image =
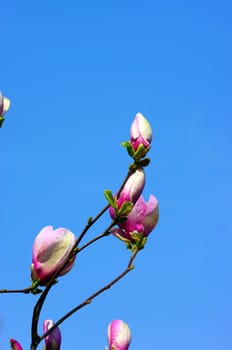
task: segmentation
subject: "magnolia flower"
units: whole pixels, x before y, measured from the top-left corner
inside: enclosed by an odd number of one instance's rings
[[[145,202],[142,196],[138,199],[130,213],[128,214],[127,219],[123,222],[118,223],[119,229],[112,230],[112,233],[126,239],[130,241],[135,237],[147,237],[150,233],[155,227],[158,221],[159,216],[159,212],[158,201],[153,195],[150,195],[148,202]]]
[[[127,324],[121,320],[114,320],[109,324],[108,329],[108,334],[109,350],[128,350],[131,340],[131,333],[129,328]]]
[[[41,285],[45,285],[60,268],[69,255],[75,243],[76,238],[74,234],[65,228],[59,228],[54,231],[52,226],[45,226],[40,232],[34,240],[32,258],[31,275],[33,280],[39,279]],[[70,271],[74,264],[74,259],[68,263],[60,273],[59,276],[63,275]]]
[[[1,128],[3,121],[4,123],[4,114],[6,113],[10,106],[10,100],[7,98],[3,96],[2,95],[0,91],[0,126]]]
[[[45,338],[45,350],[58,350],[60,349],[61,339],[61,333],[58,327],[57,327],[46,337]],[[54,324],[55,323],[51,320],[45,320],[43,324],[43,330],[45,334]]]
[[[151,144],[152,138],[152,131],[151,127],[149,123],[146,119],[141,113],[137,113],[133,122],[131,126],[130,133],[130,142],[134,151],[136,151],[141,144],[147,151],[149,149]]]
[[[141,168],[135,171],[129,178],[126,183],[121,192],[118,201],[118,207],[120,208],[122,204],[126,201],[131,201],[134,205],[142,192],[145,184],[145,175],[144,170]]]
[[[117,201],[118,208],[119,208],[126,202],[132,202],[132,204],[135,204],[142,192],[145,184],[145,175],[144,170],[141,168],[135,171],[129,178],[123,188],[121,192]],[[110,208],[110,214],[113,219],[115,218],[115,211],[111,206]]]
[[[0,116],[4,115],[6,113],[10,106],[10,100],[7,98],[3,96],[2,95],[0,91]]]
[[[19,342],[13,339],[10,339],[10,343],[11,347],[12,350],[23,350],[23,349]]]

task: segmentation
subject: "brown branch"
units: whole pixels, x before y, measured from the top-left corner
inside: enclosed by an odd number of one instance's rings
[[[5,289],[0,290],[0,293],[20,293],[29,294],[31,292],[32,288],[32,286],[22,289],[11,290]]]
[[[35,350],[40,342],[40,338],[38,334],[38,327],[39,317],[45,300],[48,294],[56,279],[64,268],[74,256],[78,253],[78,249],[76,249],[83,238],[92,225],[109,209],[110,205],[107,205],[97,214],[95,218],[91,218],[76,241],[73,247],[71,252],[60,268],[53,276],[49,282],[46,286],[38,300],[33,310],[31,329],[31,350]],[[124,186],[128,179],[134,171],[134,170],[129,169],[126,177],[117,194],[118,198]],[[114,220],[110,225],[104,232],[108,232],[116,223]],[[119,278],[120,280],[124,275]],[[107,289],[111,287],[107,287]],[[100,239],[101,237],[97,238]]]
[[[73,314],[82,308],[90,304],[97,296],[101,294],[105,291],[109,289],[120,280],[134,268],[133,263],[134,260],[139,250],[135,250],[132,254],[125,270],[109,283],[107,284],[96,292],[91,295],[83,302],[71,310],[61,318],[45,333],[41,336],[39,338],[39,342],[49,335],[52,331],[62,323]],[[33,350],[36,348],[31,348],[31,350]]]
[[[114,219],[104,232],[87,243],[79,249],[76,249],[77,245],[80,240],[78,239],[73,247],[71,252],[68,257],[57,272],[54,275],[51,279],[42,293],[35,306],[33,312],[31,328],[31,335],[32,339],[31,346],[31,350],[32,350],[36,349],[40,341],[39,338],[37,331],[38,327],[38,323],[41,310],[44,302],[51,288],[54,284],[55,280],[68,262],[77,254],[88,246],[101,238],[109,234],[110,229],[115,225]],[[89,223],[87,225],[92,225],[92,223],[96,222],[96,218]],[[99,219],[99,214],[98,217]]]

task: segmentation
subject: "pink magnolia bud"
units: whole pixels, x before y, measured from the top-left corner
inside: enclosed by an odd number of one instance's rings
[[[135,204],[142,192],[145,184],[145,175],[144,170],[141,168],[135,171],[129,178],[123,188],[121,192],[117,201],[118,207],[119,208],[126,202],[132,202],[132,204]],[[115,218],[115,211],[111,206],[110,208],[110,214],[112,218]]]
[[[152,139],[152,131],[151,127],[149,123],[146,119],[141,113],[137,113],[133,122],[131,126],[130,133],[130,142],[135,152],[138,149],[139,145],[143,145],[145,149],[149,149]]]
[[[45,350],[58,350],[60,349],[61,339],[61,333],[58,327],[57,327],[46,337],[45,338]],[[43,324],[43,329],[45,334],[54,324],[55,323],[51,320],[45,320]]]
[[[135,171],[129,178],[126,183],[121,192],[118,201],[118,203],[119,209],[125,201],[129,201],[135,204],[137,200],[140,196],[143,190],[145,183],[145,175],[144,170],[141,168]]]
[[[7,98],[3,96],[2,95],[0,91],[0,116],[4,115],[6,113],[10,106],[10,100]]]
[[[45,285],[60,268],[70,253],[75,243],[76,238],[74,234],[65,228],[59,228],[54,231],[52,226],[45,226],[40,232],[37,236],[34,241],[33,247],[32,258],[31,275],[33,280],[40,279],[40,284]],[[59,275],[63,275],[70,271],[74,264],[74,259],[70,262],[69,262]]]
[[[10,343],[11,347],[12,350],[23,350],[23,349],[19,342],[13,339],[10,339]]]
[[[108,334],[109,350],[128,350],[131,340],[131,333],[129,328],[127,324],[121,320],[114,320],[109,324],[108,329]]]
[[[131,240],[133,238],[133,234],[136,233],[145,237],[147,237],[150,233],[155,227],[158,221],[159,216],[159,212],[158,201],[153,195],[150,195],[149,200],[146,204],[142,196],[138,199],[134,206],[132,210],[128,215],[126,221],[118,224],[121,230],[116,230],[112,232],[118,234],[124,238]]]

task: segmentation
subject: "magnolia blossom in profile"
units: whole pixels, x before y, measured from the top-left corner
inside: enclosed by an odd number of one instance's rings
[[[142,192],[145,184],[145,174],[143,169],[139,168],[130,176],[123,188],[121,192],[117,201],[118,208],[119,208],[126,202],[132,202],[132,204],[135,204]],[[113,219],[115,218],[115,211],[111,206],[110,208],[110,214]]]
[[[5,117],[4,119],[4,114],[6,113],[10,106],[10,100],[7,98],[3,96],[2,95],[0,91],[0,127],[2,126],[2,122],[3,124]]]
[[[23,349],[19,342],[13,339],[10,339],[10,343],[11,347],[12,350],[23,350]]]
[[[130,142],[134,151],[136,151],[141,144],[144,148],[148,150],[150,147],[152,139],[152,130],[150,125],[146,118],[140,113],[137,113],[133,122],[130,129]]]
[[[118,223],[119,229],[112,230],[113,233],[117,235],[117,234],[124,238],[129,240],[133,239],[134,233],[147,237],[150,233],[155,227],[158,221],[159,217],[159,212],[158,201],[156,197],[152,195],[150,195],[148,202],[145,202],[142,196],[138,199],[130,213],[128,214],[127,218],[124,222]]]
[[[57,327],[46,337],[45,338],[45,350],[58,350],[60,349],[61,339],[61,333],[58,327]],[[45,334],[54,324],[55,323],[51,320],[45,320],[43,324],[43,330]]]
[[[53,226],[45,226],[40,232],[37,236],[34,241],[33,247],[32,258],[31,275],[33,280],[39,279],[41,285],[45,285],[60,268],[69,255],[74,245],[76,240],[75,236],[72,232],[65,228],[60,228],[53,230]],[[66,265],[59,275],[63,275],[70,271],[74,264],[74,259]]]
[[[128,350],[131,340],[131,334],[130,330],[128,326],[124,321],[120,320],[114,320],[109,324],[108,329],[108,336],[109,350]]]
[[[145,174],[143,169],[139,168],[130,176],[122,190],[119,197],[118,202],[118,207],[120,208],[122,204],[126,201],[131,201],[134,205],[142,192],[145,184]]]
[[[6,113],[10,106],[10,100],[2,95],[0,91],[0,116],[2,116]]]

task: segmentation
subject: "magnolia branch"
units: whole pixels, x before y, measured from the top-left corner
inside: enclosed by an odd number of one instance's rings
[[[12,293],[37,294],[41,293],[34,307],[32,316],[31,327],[31,350],[36,350],[40,342],[45,338],[46,349],[50,350],[54,348],[60,349],[61,334],[58,326],[71,316],[82,308],[88,305],[98,296],[109,289],[124,277],[134,268],[133,263],[138,251],[144,248],[148,236],[157,224],[159,215],[158,200],[151,194],[147,203],[143,200],[142,194],[145,183],[145,176],[144,167],[149,166],[150,159],[145,157],[150,148],[152,139],[152,130],[150,124],[141,113],[138,113],[133,122],[130,129],[130,141],[122,143],[133,161],[121,186],[115,196],[109,189],[103,192],[108,203],[94,218],[90,217],[86,225],[78,238],[70,231],[64,228],[59,228],[54,231],[52,226],[45,226],[36,237],[33,246],[31,271],[32,285],[26,288],[20,289],[1,289],[0,293]],[[132,252],[128,263],[125,269],[115,278],[65,314],[55,323],[51,320],[44,321],[43,332],[42,336],[38,334],[38,325],[42,308],[51,288],[56,284],[58,277],[69,272],[73,266],[75,261],[76,255],[88,247],[102,238],[108,236],[111,232],[117,237],[126,243],[127,247]],[[109,213],[112,220],[109,226],[101,233],[80,246],[81,241],[89,230],[96,222],[110,207]],[[7,99],[0,95],[0,118],[7,109],[6,106]],[[23,349],[16,340],[10,339],[12,349]],[[110,349],[114,347],[114,339],[110,336],[111,331],[108,332]],[[111,322],[110,330],[117,326],[117,321],[124,322],[119,320]],[[127,348],[130,343],[129,334],[127,329]],[[63,254],[56,254],[62,250]],[[115,225],[119,226],[112,230]],[[37,287],[42,286],[42,290]]]
[[[5,289],[0,290],[0,293],[20,293],[29,294],[31,292],[32,288],[32,286],[22,289],[17,289],[13,290],[15,289],[11,290]]]
[[[91,295],[83,302],[71,310],[61,318],[45,333],[39,337],[39,342],[43,340],[46,337],[57,327],[73,314],[78,311],[82,308],[88,305],[98,296],[104,292],[109,289],[114,285],[132,270],[133,270],[134,266],[133,267],[133,262],[139,250],[135,250],[132,254],[125,270],[109,283],[107,284],[96,292]],[[35,347],[34,347],[30,349],[34,350],[37,348]]]
[[[70,254],[64,263],[54,275],[51,279],[42,293],[35,306],[33,312],[31,328],[31,335],[32,341],[31,350],[37,349],[36,348],[40,341],[37,330],[38,328],[38,324],[39,318],[42,308],[42,307],[49,292],[51,288],[54,284],[56,279],[67,264],[72,259],[79,253],[79,251],[83,250],[91,244],[100,239],[108,235],[111,229],[115,224],[115,223],[114,219],[104,232],[87,243],[79,249],[77,249],[77,243],[81,241],[78,239],[75,244]],[[94,219],[89,225],[97,221]]]
[[[46,286],[36,304],[33,311],[32,321],[31,328],[31,350],[35,349],[39,342],[38,330],[38,326],[39,318],[42,308],[46,298],[56,279],[60,273],[66,266],[70,261],[70,260],[74,258],[78,252],[78,245],[92,225],[109,209],[110,205],[107,206],[97,214],[95,218],[90,218],[87,224],[78,238],[75,243],[72,249],[70,254],[61,266],[56,272]],[[129,170],[126,177],[122,185],[117,193],[117,197],[119,196],[123,188],[131,175],[135,171],[130,169]],[[97,237],[96,240],[99,239],[108,234],[108,233],[113,226],[117,224],[117,220],[113,220],[109,226],[100,237]],[[86,243],[86,247],[95,241],[94,238],[91,243],[87,244]],[[84,249],[82,246],[82,250]]]

